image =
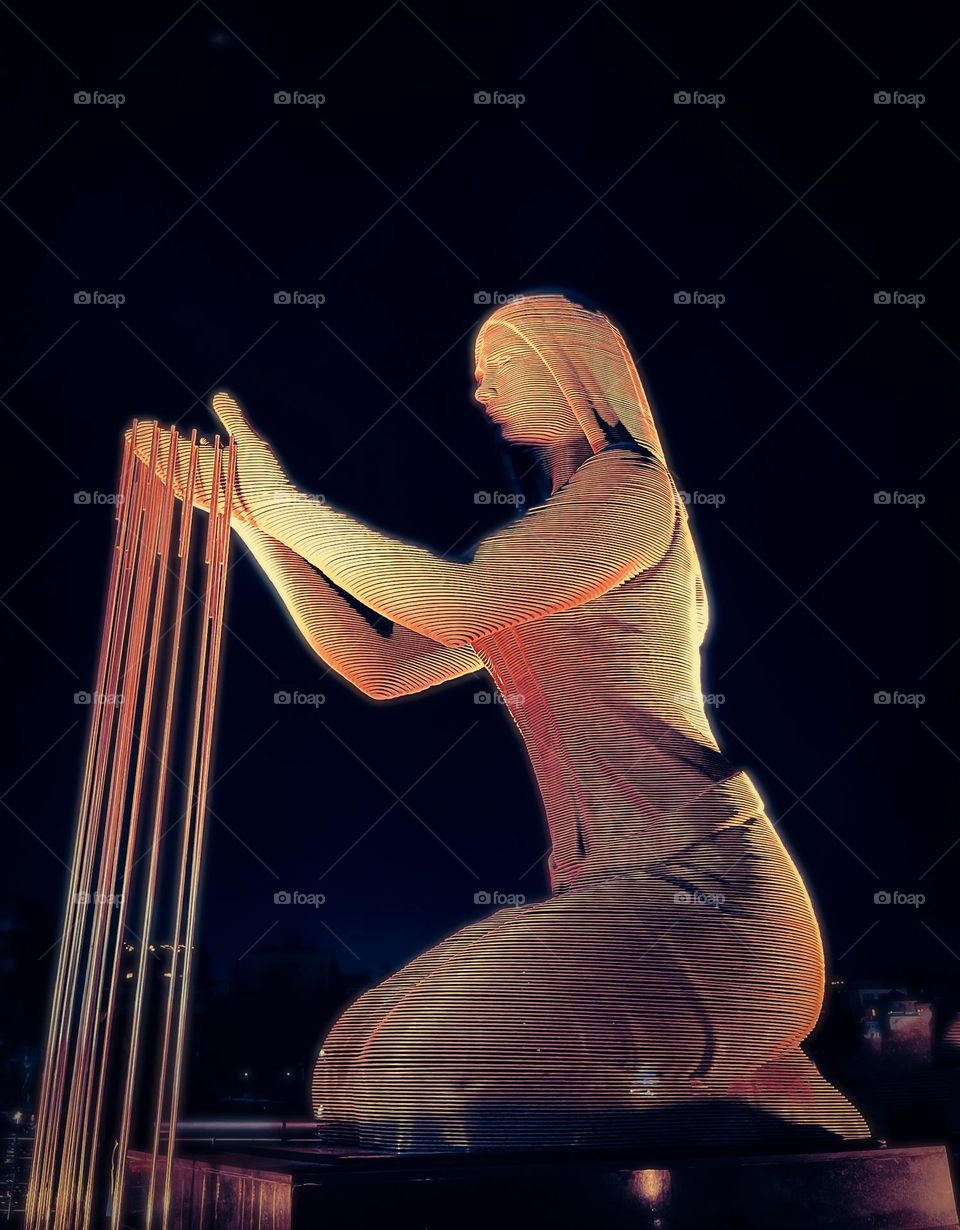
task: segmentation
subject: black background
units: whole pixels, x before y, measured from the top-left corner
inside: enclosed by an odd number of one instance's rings
[[[506,485],[495,440],[470,396],[477,294],[564,287],[589,296],[619,323],[638,357],[680,487],[724,500],[693,507],[713,608],[703,690],[722,694],[714,725],[728,756],[750,770],[808,880],[822,918],[834,975],[952,985],[958,963],[955,685],[960,537],[952,518],[958,474],[960,126],[954,100],[960,24],[944,5],[558,4],[550,6],[428,3],[307,5],[196,2],[192,5],[2,6],[2,131],[4,564],[4,892],[16,939],[14,990],[32,1023],[50,976],[88,713],[72,697],[91,682],[111,528],[110,509],[74,496],[112,490],[122,429],[133,416],[213,429],[203,398],[222,384],[235,392],[303,485],[375,523],[444,551],[477,535],[497,514],[474,495]],[[544,893],[544,828],[521,748],[501,705],[475,703],[482,678],[379,706],[357,695],[309,655],[238,544],[233,573],[202,936],[216,979],[293,935],[373,980],[483,911],[475,892]],[[278,889],[325,893],[322,910],[274,905]],[[878,890],[925,893],[922,908],[874,905]],[[274,705],[279,690],[324,694],[323,707]],[[277,291],[325,295],[321,308],[274,304]],[[877,691],[924,694],[922,707],[874,704]],[[79,90],[124,94],[122,106],[74,104]],[[274,104],[281,90],[325,94],[322,106]],[[74,304],[78,291],[125,295],[122,307]],[[881,90],[924,94],[922,106],[874,103]],[[925,295],[921,306],[874,303],[879,291]],[[482,89],[525,96],[522,105],[474,103]],[[674,103],[681,90],[725,95],[722,105]],[[675,303],[679,291],[725,295],[721,306]],[[882,491],[923,495],[923,505],[874,502]]]

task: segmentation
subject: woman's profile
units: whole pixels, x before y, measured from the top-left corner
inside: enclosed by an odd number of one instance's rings
[[[819,928],[806,890],[750,779],[720,752],[701,697],[701,647],[707,627],[707,601],[687,511],[671,475],[637,368],[619,331],[602,315],[558,294],[521,296],[491,313],[476,338],[477,400],[508,441],[537,448],[545,463],[551,492],[541,503],[481,540],[469,559],[456,562],[371,528],[350,515],[301,495],[233,399],[220,392],[212,405],[237,444],[237,529],[312,647],[326,663],[371,698],[409,695],[472,672],[487,670],[511,709],[538,782],[550,837],[550,895],[542,901],[499,910],[455,933],[367,992],[345,1011],[325,1039],[312,1080],[313,1106],[329,1141],[399,1149],[746,1142],[794,1138],[863,1139],[870,1134],[859,1112],[823,1077],[800,1047],[820,1015],[825,970]],[[386,632],[371,625],[344,593],[392,623]]]

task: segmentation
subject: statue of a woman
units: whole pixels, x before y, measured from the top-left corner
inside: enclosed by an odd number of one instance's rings
[[[700,650],[707,624],[706,596],[685,506],[673,482],[635,364],[618,330],[602,315],[553,294],[522,297],[491,313],[476,338],[477,399],[508,440],[539,447],[552,483],[548,499],[481,541],[467,561],[446,560],[299,493],[228,394],[216,394],[212,404],[238,447],[236,530],[264,569],[306,639],[325,662],[372,698],[391,699],[485,668],[499,687],[522,734],[540,788],[550,835],[550,896],[541,902],[501,909],[457,932],[360,997],[329,1031],[314,1072],[313,1101],[327,1140],[396,1149],[748,1142],[806,1137],[860,1139],[869,1135],[864,1119],[800,1050],[821,1009],[825,965],[818,926],[807,892],[750,779],[721,754],[702,702]],[[386,633],[376,630],[334,586],[393,623]]]

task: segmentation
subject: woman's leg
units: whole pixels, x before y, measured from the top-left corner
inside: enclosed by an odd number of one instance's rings
[[[335,1107],[342,1105],[344,1094],[354,1077],[363,1049],[371,1035],[396,1004],[446,959],[448,954],[488,931],[502,925],[503,916],[517,914],[517,907],[499,911],[460,930],[419,955],[399,970],[363,993],[343,1012],[325,1037],[314,1068],[311,1092],[311,1102],[315,1116],[323,1121],[332,1136],[337,1130]],[[338,1128],[345,1135],[352,1135],[348,1122]]]
[[[364,1143],[393,1147],[565,1143],[592,1140],[607,1127],[616,1139],[653,1096],[665,1102],[688,1089],[691,1076],[710,1067],[710,1020],[678,966],[654,919],[662,910],[662,886],[632,878],[562,895],[539,904],[503,911],[456,934],[359,1000],[331,1030],[318,1066],[314,1090],[335,1135],[347,1135],[352,1127]],[[650,1011],[651,996],[658,1000],[657,1012]]]
[[[845,1138],[866,1135],[862,1119],[798,1050],[819,1012],[823,970],[815,920],[795,871],[766,822],[723,836],[712,850],[697,849],[655,872],[610,877],[539,903],[497,913],[455,934],[357,1001],[331,1031],[315,1076],[316,1099],[332,1132],[384,1147],[508,1147],[696,1139],[730,1143],[768,1137],[779,1129],[820,1127]],[[722,901],[700,900],[675,885],[678,878],[695,886],[698,867],[726,886]]]

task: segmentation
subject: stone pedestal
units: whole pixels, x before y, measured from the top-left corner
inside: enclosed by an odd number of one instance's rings
[[[585,1153],[513,1155],[384,1155],[292,1143],[231,1153],[192,1151],[174,1163],[172,1230],[376,1230],[493,1230],[500,1225],[556,1230],[705,1230],[960,1230],[947,1154],[941,1146],[762,1156],[737,1156],[663,1161]],[[149,1157],[135,1153],[130,1156],[130,1225],[141,1225]]]

